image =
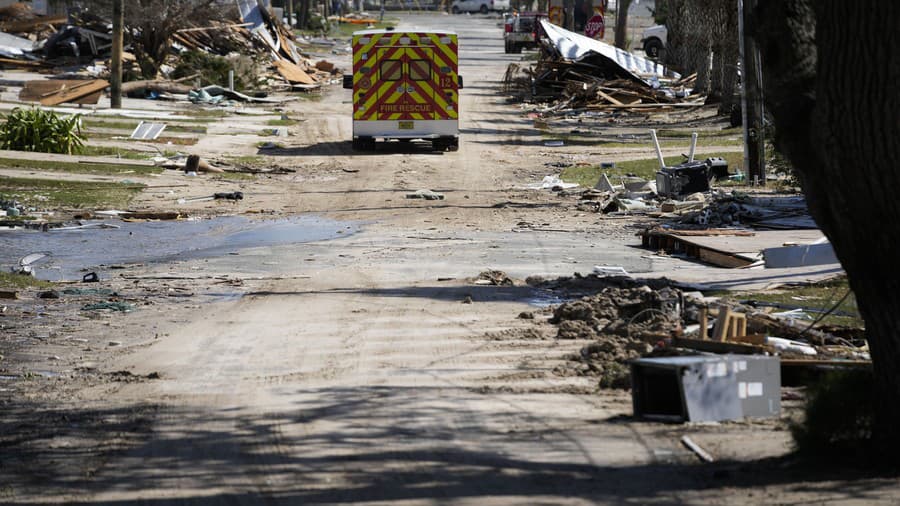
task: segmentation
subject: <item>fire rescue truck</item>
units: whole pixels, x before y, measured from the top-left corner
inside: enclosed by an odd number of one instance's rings
[[[396,31],[389,29],[355,31],[352,39],[353,73],[344,77],[343,87],[353,91],[353,150],[374,151],[376,139],[408,141],[415,139],[431,140],[433,149],[441,151],[457,151],[459,143],[459,91],[462,87],[462,79],[458,74],[458,54],[457,35],[451,32],[417,31]]]

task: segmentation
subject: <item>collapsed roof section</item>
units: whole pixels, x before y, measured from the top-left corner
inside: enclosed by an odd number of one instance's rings
[[[569,31],[542,19],[541,24],[544,32],[561,57],[571,61],[583,63],[590,63],[600,67],[606,67],[607,71],[618,76],[634,79],[652,87],[653,78],[673,78],[678,80],[681,76],[677,73],[667,70],[664,66],[597,40]]]

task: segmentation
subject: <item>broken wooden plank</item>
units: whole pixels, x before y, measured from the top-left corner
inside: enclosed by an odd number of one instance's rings
[[[698,456],[702,460],[706,462],[711,463],[715,461],[713,457],[700,446],[696,443],[689,437],[689,436],[685,435],[681,437],[681,441],[684,445]]]
[[[227,24],[210,26],[204,27],[200,27],[184,28],[176,31],[175,33],[195,32],[212,31],[232,31],[229,29],[235,28],[239,28],[253,26],[253,23],[241,23],[237,24]]]
[[[766,344],[766,336],[763,334],[752,334],[748,335],[743,335],[733,336],[729,338],[729,341],[737,343],[751,344],[753,345],[762,346]]]
[[[84,84],[71,88],[64,88],[40,99],[40,103],[45,106],[53,106],[72,101],[101,91],[105,89],[109,86],[109,82],[105,80],[96,80],[92,81],[88,81]]]
[[[728,342],[722,342],[710,340],[704,340],[684,338],[673,338],[672,345],[677,347],[722,354],[732,353],[741,354],[762,354],[772,351],[769,347],[749,344]]]
[[[697,257],[702,261],[726,268],[739,268],[751,265],[754,261],[743,258],[733,255],[702,247],[698,247],[698,253]]]
[[[665,232],[672,235],[685,236],[703,237],[710,236],[727,236],[748,237],[752,237],[756,235],[756,233],[749,230],[735,229],[707,229],[703,230],[673,230]]]
[[[614,105],[625,105],[620,101],[612,96],[605,93],[599,89],[596,89],[596,91],[597,95],[613,104]]]
[[[292,83],[297,83],[310,85],[317,84],[315,80],[298,66],[290,62],[282,60],[275,60],[274,64],[279,73],[288,81]]]
[[[44,62],[36,61],[32,61],[20,60],[8,58],[0,58],[0,64],[7,66],[30,67],[38,68],[39,67],[51,67],[52,65]]]
[[[26,82],[19,94],[19,101],[38,102],[41,98],[58,91],[65,87],[73,87],[90,81],[78,80],[35,80]],[[101,90],[73,101],[72,103],[89,105],[88,104],[97,104],[102,92]]]

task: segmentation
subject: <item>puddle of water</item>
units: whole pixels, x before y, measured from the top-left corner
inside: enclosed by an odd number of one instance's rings
[[[41,376],[47,378],[53,378],[60,377],[62,373],[51,371],[47,371],[35,370],[37,371],[33,371],[33,373]]]
[[[146,222],[138,223],[114,222],[120,228],[95,228],[41,232],[32,230],[23,230],[0,232],[0,265],[16,265],[20,257],[36,252],[48,252],[50,257],[35,264],[35,272],[38,278],[52,281],[80,279],[85,271],[96,270],[98,266],[128,263],[148,263],[179,259],[209,258],[252,247],[284,245],[332,239],[349,235],[357,231],[356,225],[308,216],[274,220],[252,220],[238,215],[204,220]]]
[[[0,376],[0,380],[7,381],[16,380],[20,379],[19,376],[1,375]]]
[[[530,305],[541,308],[545,308],[552,305],[557,305],[565,302],[571,299],[562,298],[550,292],[539,292],[523,300]]]
[[[202,294],[222,302],[236,301],[242,298],[244,294],[240,293],[222,293],[210,292],[206,292]]]

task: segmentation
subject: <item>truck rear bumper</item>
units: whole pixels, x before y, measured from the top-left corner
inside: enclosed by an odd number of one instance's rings
[[[407,138],[430,139],[449,136],[458,136],[458,120],[407,120],[412,124],[412,128],[400,128],[401,121],[395,120],[373,120],[361,121],[353,120],[353,133],[354,137],[388,138],[395,139]]]

